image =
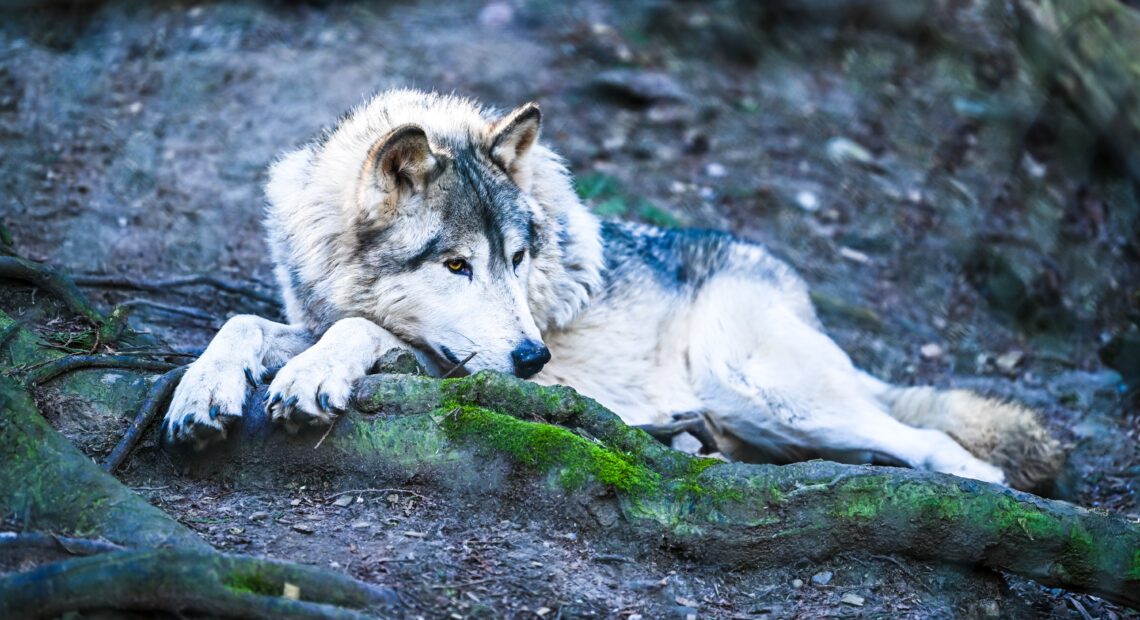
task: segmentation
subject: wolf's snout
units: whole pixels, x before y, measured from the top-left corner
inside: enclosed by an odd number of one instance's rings
[[[515,375],[524,378],[528,378],[538,373],[551,358],[550,350],[542,342],[527,340],[512,351],[511,356],[514,366]]]

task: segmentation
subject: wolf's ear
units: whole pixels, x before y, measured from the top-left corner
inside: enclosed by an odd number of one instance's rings
[[[421,193],[436,175],[442,163],[433,152],[425,132],[420,126],[408,124],[395,128],[379,139],[370,147],[359,181],[359,199],[362,207],[393,212],[401,197]]]
[[[541,113],[538,105],[532,102],[521,106],[493,124],[490,139],[490,152],[492,159],[518,182],[520,175],[520,163],[537,140],[541,124]]]

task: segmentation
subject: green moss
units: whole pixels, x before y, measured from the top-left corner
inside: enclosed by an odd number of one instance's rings
[[[1126,578],[1133,581],[1140,581],[1140,549],[1136,549],[1133,553],[1129,569],[1126,574]]]
[[[1093,538],[1081,524],[1077,523],[1070,528],[1069,535],[1062,549],[1059,567],[1072,579],[1079,582],[1086,582],[1094,576],[1096,566],[1100,564],[1099,551]]]
[[[558,426],[525,421],[478,407],[450,403],[436,412],[442,415],[441,426],[450,438],[478,442],[510,456],[514,461],[526,467],[540,471],[555,470],[564,488],[577,488],[592,478],[621,491],[641,495],[655,494],[661,485],[657,474],[636,461],[631,455],[599,445]]]
[[[254,570],[238,570],[223,577],[223,586],[230,590],[239,593],[275,596],[283,596],[283,583],[270,578],[261,572]]]

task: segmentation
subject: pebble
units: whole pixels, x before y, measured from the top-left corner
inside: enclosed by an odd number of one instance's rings
[[[854,606],[863,606],[865,599],[862,597],[853,593],[847,593],[842,596],[841,601],[842,603]]]
[[[796,194],[795,199],[798,206],[805,211],[814,212],[819,209],[819,201],[816,195],[812,192],[804,190]]]
[[[268,518],[270,513],[263,511],[257,511],[252,513],[247,517],[251,521],[260,521]]]
[[[853,163],[867,165],[875,165],[875,158],[866,148],[854,141],[843,137],[837,137],[828,141],[825,148],[828,156],[832,161],[838,164]]]
[[[728,173],[726,167],[720,164],[714,162],[708,164],[706,167],[706,173],[711,177],[718,178],[725,177]]]
[[[300,523],[292,525],[292,529],[300,533],[307,534],[314,534],[314,529],[310,526],[303,523]]]
[[[921,346],[920,351],[921,356],[926,359],[936,359],[941,357],[945,353],[941,346],[935,343],[928,343]]]
[[[823,571],[812,575],[811,580],[814,584],[822,586],[829,584],[834,574],[830,571]]]
[[[366,520],[360,520],[352,523],[350,526],[353,529],[365,529],[371,526],[371,522]]]
[[[1024,353],[1017,350],[1011,350],[997,357],[994,361],[997,368],[1004,374],[1014,374],[1018,366],[1024,358]]]
[[[797,589],[803,587],[804,583],[802,579],[797,578],[792,581],[792,586]]]
[[[340,507],[346,507],[353,503],[354,499],[353,496],[349,494],[350,495],[343,495],[334,500],[333,505]]]

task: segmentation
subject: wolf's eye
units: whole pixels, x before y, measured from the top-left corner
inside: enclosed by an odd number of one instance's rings
[[[525,251],[521,250],[513,254],[512,260],[513,266],[517,268],[522,261],[525,255]]]
[[[467,261],[462,259],[452,259],[445,262],[445,265],[450,272],[460,275],[464,275],[470,277],[472,273],[471,267]]]

